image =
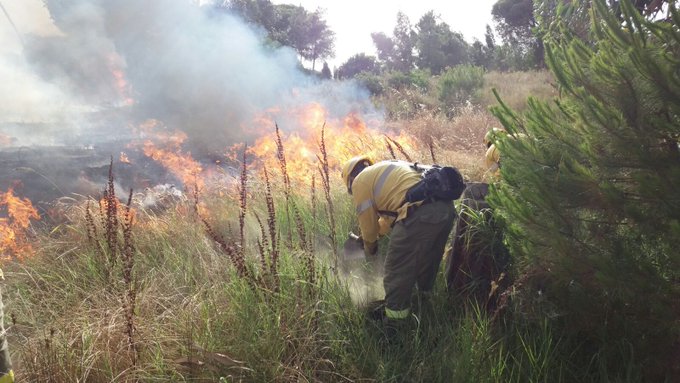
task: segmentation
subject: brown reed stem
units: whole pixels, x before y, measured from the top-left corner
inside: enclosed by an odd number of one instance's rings
[[[289,175],[287,171],[287,165],[285,157],[285,152],[281,137],[280,130],[277,123],[275,123],[276,140],[277,150],[277,157],[279,161],[281,168],[284,184],[284,191],[286,195],[287,199],[290,193],[291,184]]]
[[[312,226],[312,231],[310,237],[310,250],[313,251],[314,237],[314,233],[316,233],[316,229],[317,221],[316,223],[317,213],[317,206],[316,183],[316,174],[313,172],[311,182],[311,192],[310,190],[311,198],[311,204]]]
[[[198,217],[203,224],[208,235],[212,240],[218,244],[221,251],[228,256],[230,260],[236,269],[238,276],[246,280],[253,290],[255,287],[255,279],[251,271],[247,267],[243,250],[238,248],[237,244],[227,242],[210,224],[206,218],[198,214]],[[198,196],[196,196],[196,203],[198,203]]]
[[[316,274],[314,258],[314,254],[308,241],[306,233],[306,229],[302,217],[298,208],[294,206],[294,214],[296,222],[296,226],[300,242],[299,245],[304,255],[305,264],[307,275],[307,280],[310,285],[314,285],[315,281],[315,274]]]
[[[136,346],[134,338],[135,328],[135,322],[134,318],[135,314],[137,289],[133,273],[135,249],[132,234],[132,229],[134,218],[131,207],[133,191],[131,188],[125,210],[123,224],[123,259],[124,263],[123,268],[123,278],[126,288],[126,294],[123,299],[123,307],[125,315],[126,325],[126,332],[128,339],[128,345],[132,355],[132,367],[136,367],[138,360],[138,350]]]
[[[111,156],[110,164],[108,174],[108,181],[104,193],[105,213],[105,229],[107,245],[109,250],[109,264],[111,272],[117,261],[118,253],[118,202],[115,194],[113,170],[113,157]]]
[[[321,175],[323,189],[327,204],[326,207],[329,217],[330,223],[330,236],[332,248],[333,249],[334,261],[333,271],[336,275],[338,271],[338,249],[336,233],[336,225],[332,200],[331,196],[330,173],[330,167],[328,161],[328,155],[325,143],[325,123],[323,124],[321,134],[321,142],[318,144],[321,152],[321,157],[317,156],[320,162],[319,167],[319,171]]]
[[[94,244],[94,242],[97,237],[97,228],[94,222],[94,218],[91,211],[91,201],[89,198],[87,201],[85,213],[86,227],[87,239],[90,244]]]
[[[208,235],[212,240],[218,244],[221,251],[229,257],[237,272],[238,276],[246,280],[253,289],[256,287],[255,283],[255,279],[253,275],[246,265],[244,257],[242,255],[242,251],[239,250],[235,244],[227,242],[222,236],[218,234],[204,217],[200,217]]]
[[[193,184],[192,193],[194,217],[199,217],[199,188],[197,178],[195,175]]]
[[[269,178],[266,166],[263,168],[264,172],[266,187],[265,196],[268,213],[268,224],[271,247],[270,260],[270,271],[275,283],[275,290],[278,291],[279,284],[278,273],[278,268],[279,246],[277,238],[276,215],[275,207]]]
[[[269,272],[269,267],[267,260],[267,248],[268,250],[270,245],[266,233],[265,228],[258,214],[255,214],[256,219],[260,228],[261,235],[261,239],[258,240],[258,248],[260,255],[260,261],[263,275]]]
[[[405,159],[409,162],[413,162],[411,158],[405,150],[402,145],[397,142],[397,141],[393,139],[388,136],[386,136],[389,141],[395,146]]]
[[[247,163],[247,159],[246,155],[247,151],[247,144],[245,144],[243,153],[241,174],[240,175],[239,198],[240,202],[239,219],[240,248],[243,253],[245,246],[245,218],[247,210]]]
[[[396,156],[393,148],[388,138],[386,136],[385,139],[386,146],[392,158],[392,159],[396,159]]]
[[[429,150],[433,164],[437,164],[438,163],[436,157],[434,148],[434,144],[432,139],[430,139],[428,143]]]
[[[279,162],[281,169],[284,185],[284,192],[286,204],[285,207],[286,215],[286,219],[288,230],[287,236],[289,245],[292,245],[292,237],[290,213],[290,196],[291,184],[289,175],[287,171],[287,165],[285,155],[285,151],[281,137],[280,130],[277,123],[275,123],[275,127],[277,151],[277,158]]]
[[[294,203],[292,208],[295,220],[295,225],[298,233],[299,241],[298,245],[301,250],[308,250],[308,245],[305,225],[300,212],[296,205]]]

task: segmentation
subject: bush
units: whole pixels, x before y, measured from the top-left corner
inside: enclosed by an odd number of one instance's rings
[[[509,244],[519,269],[517,273],[524,281],[515,300],[516,313],[524,319],[550,320],[561,325],[569,338],[578,339],[581,345],[573,363],[587,365],[611,381],[630,380],[631,366],[621,358],[630,355],[646,381],[678,381],[680,374],[678,364],[680,329],[677,319],[680,314],[680,223],[680,156],[677,139],[680,128],[680,79],[676,64],[680,58],[680,38],[674,25],[644,20],[628,1],[622,1],[623,22],[607,6],[605,0],[595,0],[593,13],[601,22],[594,25],[594,41],[583,41],[558,21],[545,29],[546,57],[564,96],[553,105],[530,99],[528,111],[520,115],[504,105],[493,110],[509,134],[496,140],[501,153],[501,180],[488,199],[507,223]],[[672,9],[672,17],[677,21],[680,13]]]
[[[362,85],[368,89],[372,96],[378,96],[384,93],[384,87],[380,77],[374,74],[366,72],[362,72],[355,77],[358,82]]]
[[[431,73],[427,70],[416,69],[409,73],[408,77],[411,85],[417,88],[422,92],[427,92],[430,88]]]
[[[387,82],[388,86],[396,90],[399,90],[410,87],[412,84],[411,78],[406,74],[402,72],[395,71],[387,74]]]
[[[477,90],[483,87],[484,83],[484,68],[468,65],[461,65],[449,69],[439,78],[439,93],[438,98],[445,106],[449,106],[466,102],[471,100],[474,96]]]

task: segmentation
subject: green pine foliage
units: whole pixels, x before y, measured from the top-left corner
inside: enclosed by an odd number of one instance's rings
[[[680,377],[677,360],[680,353],[680,231],[680,69],[680,12],[670,6],[670,21],[649,21],[642,17],[628,1],[621,1],[622,19],[601,0],[593,0],[591,35],[587,40],[581,39],[559,20],[541,27],[545,37],[546,59],[561,89],[561,98],[552,104],[529,99],[529,110],[519,115],[502,104],[493,111],[510,134],[496,137],[496,143],[501,151],[501,180],[493,189],[490,201],[507,226],[507,242],[515,259],[517,278],[524,288],[514,296],[514,313],[524,318],[554,321],[576,345],[575,360],[608,380],[629,379],[637,373],[622,361],[634,361],[634,369],[647,381],[674,381]]]

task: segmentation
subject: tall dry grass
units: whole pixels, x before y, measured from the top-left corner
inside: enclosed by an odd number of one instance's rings
[[[412,160],[425,163],[431,162],[437,162],[442,165],[449,165],[457,167],[468,181],[481,181],[484,173],[484,156],[486,149],[483,143],[483,136],[492,128],[498,126],[497,120],[485,109],[479,106],[467,105],[459,108],[457,114],[452,118],[448,118],[444,115],[427,113],[410,120],[387,123],[389,129],[397,131],[405,131],[414,136],[421,146],[419,152],[414,154]],[[385,140],[390,153],[394,153],[390,141]]]
[[[39,254],[23,263],[3,267],[9,282],[7,304],[16,320],[9,331],[19,381],[90,382],[156,381],[199,382],[231,381],[256,382],[444,381],[477,382],[569,381],[573,376],[565,372],[550,336],[525,332],[519,336],[498,337],[485,318],[459,302],[452,303],[440,279],[431,307],[418,306],[412,326],[404,333],[400,348],[388,348],[381,339],[381,328],[366,322],[361,309],[353,302],[346,281],[336,277],[340,233],[348,233],[355,224],[355,212],[334,168],[330,168],[323,135],[319,147],[319,172],[303,192],[271,183],[271,168],[258,177],[248,166],[244,157],[232,189],[217,185],[194,190],[194,200],[178,202],[159,214],[138,210],[135,219],[121,217],[124,226],[129,228],[134,263],[119,262],[109,278],[103,277],[99,267],[112,264],[106,257],[109,243],[105,228],[113,220],[106,217],[106,204],[100,204],[100,211],[91,208],[92,202],[74,202],[65,207],[69,222],[42,237]],[[483,153],[482,136],[494,123],[483,107],[465,106],[451,120],[426,112],[387,125],[393,130],[405,130],[416,136],[422,150],[401,153],[398,145],[386,138],[385,158],[398,157],[457,166],[471,181],[480,178]],[[280,241],[282,233],[297,233],[297,242]],[[135,297],[120,295],[126,286],[135,286]],[[202,220],[187,219],[191,212],[201,213]],[[524,371],[524,366],[536,365],[535,375]],[[109,240],[125,243],[125,233]],[[89,246],[87,238],[97,238],[98,246]],[[127,316],[133,314],[132,333]],[[288,171],[281,160],[282,177]]]
[[[490,72],[485,75],[485,84],[479,96],[480,104],[488,106],[497,105],[498,103],[495,97],[492,93],[492,89],[496,89],[505,104],[515,111],[524,111],[527,107],[527,99],[529,96],[545,100],[554,99],[558,94],[556,84],[551,73],[546,70],[533,70],[535,71],[517,72]]]

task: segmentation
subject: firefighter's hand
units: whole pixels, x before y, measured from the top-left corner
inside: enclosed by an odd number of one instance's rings
[[[368,242],[364,241],[363,243],[364,253],[367,259],[374,258],[378,251],[378,243],[377,241],[373,242]]]

